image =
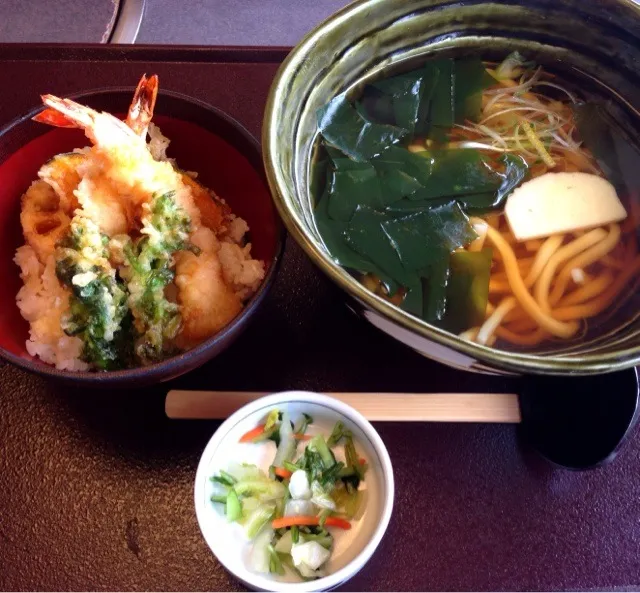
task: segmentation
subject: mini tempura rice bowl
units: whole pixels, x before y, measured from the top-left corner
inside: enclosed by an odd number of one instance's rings
[[[309,34],[288,57],[272,87],[263,125],[263,147],[267,175],[280,212],[290,232],[316,264],[350,296],[358,312],[373,325],[430,358],[460,369],[494,373],[588,374],[624,369],[640,363],[638,280],[638,142],[640,116],[637,43],[640,39],[640,8],[627,2],[526,1],[517,4],[462,2],[450,5],[440,0],[385,1],[361,0],[342,10]],[[477,127],[496,116],[489,109],[509,100],[487,83],[478,102],[463,90],[481,79],[469,66],[482,60],[486,69],[497,68],[514,50],[555,78],[548,88],[569,84],[571,103],[604,104],[616,125],[631,141],[636,158],[627,160],[627,186],[618,192],[627,209],[626,227],[630,258],[618,266],[622,279],[601,278],[598,309],[585,291],[568,294],[603,269],[597,260],[582,278],[580,270],[564,285],[552,276],[555,263],[546,267],[539,282],[524,266],[549,262],[531,242],[526,248],[534,256],[516,255],[512,260],[496,232],[509,212],[498,204],[471,204],[474,196],[486,195],[476,185],[466,191],[463,169],[440,167],[455,152],[494,151],[494,137],[503,142],[502,154],[533,157],[515,191],[550,174],[584,170],[562,166],[562,157],[554,161],[534,133],[527,136],[531,142],[521,153],[520,132],[542,129],[551,152],[555,132],[520,115],[497,131],[488,122],[477,136]],[[432,241],[438,233],[451,240],[456,208],[466,209],[467,225],[482,216],[491,229],[486,291],[479,300],[480,320],[466,325],[456,316],[460,309],[450,308],[440,317],[431,314],[439,253],[449,256],[438,297],[449,307],[450,294],[462,285],[445,284],[461,270],[453,265],[473,252],[471,237],[452,246]],[[525,62],[519,75],[510,81],[516,101],[496,108],[517,115],[532,108],[515,102],[529,100]],[[585,225],[567,233],[538,235],[558,243],[564,251],[553,262],[568,254],[567,244],[600,225]],[[450,80],[451,93],[443,102],[438,86],[441,79]],[[514,304],[527,313],[517,322],[505,311]],[[582,135],[562,146],[579,151],[584,140]],[[506,322],[491,335],[491,322],[502,317]],[[610,170],[593,168],[593,174],[609,179]],[[552,299],[545,300],[545,284],[551,278]],[[525,247],[524,239],[514,238],[514,252]],[[538,91],[539,96],[560,103],[556,95]],[[538,173],[535,157],[551,172]],[[427,173],[416,157],[433,163]],[[579,128],[567,119],[567,135]],[[511,219],[503,232],[515,234]],[[563,271],[574,273],[572,258]],[[468,290],[469,303],[479,295]],[[491,84],[503,84],[501,74]],[[479,114],[468,115],[476,104]],[[498,223],[487,222],[489,212]]]
[[[37,175],[41,166],[55,155],[71,151],[91,144],[80,129],[53,129],[29,119],[38,109],[9,124],[0,135],[0,220],[3,229],[1,266],[4,280],[0,295],[3,305],[0,320],[0,355],[16,365],[39,374],[72,381],[110,386],[117,384],[146,384],[170,379],[198,367],[225,349],[243,330],[263,300],[274,278],[282,245],[282,230],[263,177],[258,143],[240,124],[221,112],[203,103],[178,94],[160,90],[153,120],[170,141],[168,156],[176,159],[182,170],[198,172],[198,179],[224,200],[235,214],[246,221],[250,230],[247,236],[252,246],[252,256],[263,261],[265,266],[264,279],[236,316],[220,330],[192,348],[158,362],[122,370],[96,371],[77,371],[55,368],[30,355],[27,350],[28,324],[20,315],[16,303],[16,296],[21,286],[19,271],[13,260],[17,248],[24,243],[20,220],[20,198]],[[93,92],[73,97],[79,103],[123,117],[131,101],[133,89],[116,89]]]

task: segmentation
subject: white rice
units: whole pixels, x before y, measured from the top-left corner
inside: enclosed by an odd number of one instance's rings
[[[240,299],[244,301],[256,291],[265,275],[264,264],[261,260],[252,259],[250,254],[251,244],[249,243],[243,247],[236,243],[224,241],[220,243],[218,255],[222,268],[223,276],[226,283],[233,289]]]
[[[249,231],[249,227],[245,220],[232,214],[229,218],[229,220],[226,226],[226,230],[224,235],[226,239],[233,243],[241,243],[245,235]]]
[[[61,370],[82,371],[90,367],[79,358],[84,344],[79,338],[67,336],[62,329],[62,317],[68,309],[69,293],[60,283],[55,273],[55,262],[52,255],[44,266],[39,262],[33,249],[26,244],[18,249],[14,260],[21,270],[21,277],[24,284],[16,296],[17,304],[23,317],[30,322],[30,336],[26,343],[26,349],[31,356],[37,357]]]

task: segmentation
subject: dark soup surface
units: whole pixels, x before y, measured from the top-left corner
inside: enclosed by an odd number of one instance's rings
[[[361,86],[359,93],[341,93],[318,111],[318,134],[312,177],[316,226],[331,256],[373,292],[415,316],[479,344],[521,350],[569,347],[607,324],[624,306],[636,313],[637,305],[627,302],[640,275],[638,240],[640,150],[608,112],[607,102],[587,100],[575,88],[516,52],[496,64],[475,58],[430,60],[410,71],[385,77]]]

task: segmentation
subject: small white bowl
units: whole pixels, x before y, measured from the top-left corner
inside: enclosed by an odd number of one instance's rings
[[[270,395],[250,403],[233,414],[218,428],[205,449],[197,469],[194,494],[197,519],[204,538],[211,550],[224,567],[252,590],[294,592],[330,590],[356,575],[371,557],[386,531],[392,512],[394,496],[394,480],[389,455],[379,435],[370,423],[358,412],[346,404],[321,394],[301,391],[291,391]],[[309,434],[322,433],[328,437],[336,421],[341,420],[353,433],[358,454],[365,458],[369,467],[361,487],[368,490],[362,518],[352,523],[351,530],[332,530],[335,539],[332,555],[326,567],[328,576],[312,581],[287,581],[285,577],[259,574],[250,570],[248,561],[251,545],[239,524],[227,522],[222,506],[209,501],[213,487],[210,477],[228,466],[231,461],[251,463],[267,471],[275,453],[275,444],[271,442],[262,446],[238,443],[242,435],[262,422],[272,408],[287,409],[294,422],[304,411],[313,417],[315,423],[309,427]]]

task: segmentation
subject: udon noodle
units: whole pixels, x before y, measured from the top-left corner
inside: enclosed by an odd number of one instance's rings
[[[635,230],[631,224],[611,224],[607,227],[548,237],[544,240],[517,242],[503,214],[484,217],[487,241],[495,247],[489,290],[490,297],[485,320],[481,326],[463,332],[462,336],[482,344],[490,344],[494,336],[514,344],[532,346],[551,338],[570,338],[580,331],[581,322],[596,316],[609,308],[632,278],[640,274],[640,265]],[[532,72],[513,71],[513,77],[500,78],[493,68],[486,69],[496,80],[496,84],[483,93],[481,121],[476,124],[468,122],[453,127],[451,144],[461,147],[472,147],[488,152],[508,151],[518,153],[530,163],[529,174],[534,178],[548,172],[586,172],[604,176],[593,157],[581,144],[571,106],[578,99],[540,68]],[[566,97],[565,101],[550,98],[541,92],[546,87],[559,91]],[[498,131],[513,128],[513,134],[507,136]]]

